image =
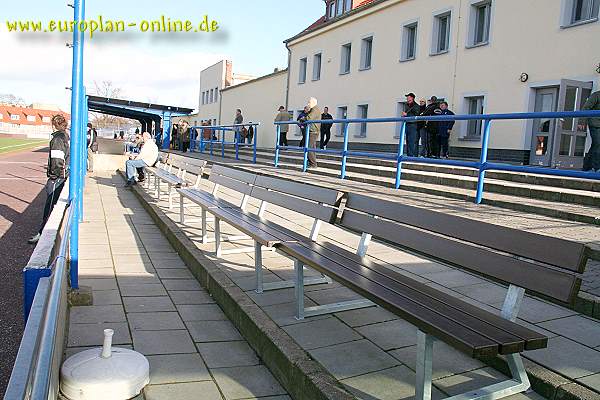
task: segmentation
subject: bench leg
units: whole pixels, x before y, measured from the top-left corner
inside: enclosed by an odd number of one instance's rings
[[[435,339],[431,336],[419,330],[417,332],[417,349],[416,372],[416,389],[415,400],[431,400],[432,373],[433,343]]]
[[[172,195],[172,186],[169,182],[168,184],[168,196],[169,210],[172,210],[173,206]]]
[[[305,315],[304,298],[304,265],[298,260],[294,260],[295,280],[295,286],[296,308],[296,320],[303,320]]]
[[[161,199],[160,183],[162,182],[160,180],[157,176],[155,181],[156,189],[157,200],[160,201]]]
[[[255,241],[254,243],[255,253],[255,262],[256,284],[256,293],[263,293],[263,268],[262,270],[263,265],[262,260],[262,245]]]
[[[202,211],[202,236],[201,241],[203,244],[207,243],[208,239],[207,232],[207,214],[206,209],[203,208]]]
[[[185,216],[184,203],[184,199],[183,195],[180,194],[180,223],[183,224],[185,223]]]
[[[215,253],[217,257],[220,257],[222,252],[221,238],[220,219],[215,217],[214,227],[215,239]]]

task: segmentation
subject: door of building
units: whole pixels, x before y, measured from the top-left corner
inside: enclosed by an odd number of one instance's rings
[[[552,154],[550,150],[554,139],[554,134],[556,126],[556,120],[547,118],[542,119],[537,119],[533,121],[532,150],[530,160],[530,165],[543,166],[550,166]],[[534,112],[553,112],[557,109],[559,89],[558,87],[536,89]]]
[[[565,118],[557,121],[553,144],[552,157],[552,167],[556,168],[577,169],[581,169],[583,165],[587,133],[587,130],[579,124],[577,118]],[[591,94],[592,82],[587,82],[568,80],[562,80],[560,87],[558,99],[558,110],[565,111],[579,111],[583,106]]]

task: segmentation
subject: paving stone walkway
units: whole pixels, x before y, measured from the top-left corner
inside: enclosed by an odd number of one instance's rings
[[[254,292],[253,253],[228,255],[218,259],[213,256],[214,244],[202,244],[196,240],[196,246],[241,288],[286,332],[350,390],[363,399],[399,399],[413,396],[416,343],[415,327],[379,307],[345,312],[298,321],[293,318],[294,298],[293,289],[274,290],[260,295]],[[526,352],[525,357],[576,381],[600,393],[600,322],[559,306],[528,296],[526,296],[518,322],[547,334],[550,339],[548,349]],[[499,312],[506,291],[505,287],[465,272],[374,242],[369,249],[368,256],[392,269],[496,313]],[[468,358],[442,343],[436,343],[434,369],[435,396],[452,395],[485,385],[503,378],[501,374],[479,362]],[[307,306],[361,298],[356,294],[337,283],[307,287],[305,302]],[[293,276],[293,262],[274,252],[265,252],[263,258],[265,282],[287,280]],[[269,204],[266,218],[297,231],[308,235],[313,220]],[[323,224],[320,238],[354,251],[358,243],[360,236],[331,225]],[[186,202],[187,223],[180,226],[191,239],[200,238],[199,208]],[[179,222],[178,206],[169,211],[165,198],[160,202],[155,201],[174,222]],[[249,246],[251,242],[224,242],[224,250]],[[224,198],[239,203],[240,197],[230,192],[225,192]],[[248,211],[257,212],[258,202],[250,200]],[[225,225],[222,230],[226,234],[240,234]],[[535,392],[513,398],[538,398]],[[211,190],[213,185],[204,180],[202,189]]]
[[[289,399],[285,391],[260,360],[207,292],[203,290],[142,207],[132,192],[122,188],[123,182],[119,176],[98,174],[88,179],[85,194],[85,220],[80,229],[80,284],[93,288],[94,306],[72,307],[70,314],[70,322],[66,356],[102,344],[103,329],[110,328],[115,330],[113,343],[117,346],[135,349],[148,357],[150,363],[151,383],[138,398],[149,400],[208,400],[261,399],[280,400]]]

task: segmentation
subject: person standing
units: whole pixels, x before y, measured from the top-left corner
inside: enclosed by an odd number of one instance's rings
[[[419,121],[417,124],[417,136],[418,136],[417,140],[421,142],[419,153],[420,157],[429,157],[430,155],[428,144],[428,139],[427,130],[425,129],[426,121]],[[423,98],[419,99],[420,115],[425,111],[427,107],[426,104],[426,100]]]
[[[172,128],[171,144],[171,148],[174,150],[178,150],[178,138],[179,140],[178,131],[178,125],[179,124],[175,123]]]
[[[288,146],[287,135],[289,128],[289,124],[281,124],[280,127],[280,131],[279,146]],[[279,106],[278,113],[275,119],[275,122],[287,122],[291,120],[291,115],[286,111],[284,106]]]
[[[299,129],[300,127],[302,137],[301,138],[300,142],[299,147],[304,147],[306,144],[306,124],[305,122],[307,119],[308,114],[310,110],[308,106],[305,106],[303,110],[304,111],[301,111],[297,118]]]
[[[321,123],[321,128],[320,149],[326,149],[327,145],[330,141],[331,133],[332,123]],[[333,120],[333,118],[329,111],[328,107],[324,107],[323,113],[321,116],[321,120]]]
[[[446,121],[439,121],[437,124],[437,134],[440,145],[440,152],[439,157],[444,158],[448,158],[449,154],[449,138],[452,130],[455,124],[455,120],[450,120]],[[440,103],[441,116],[448,115],[456,115],[448,109],[448,103],[444,101]]]
[[[418,140],[417,127],[418,121],[409,121],[405,123],[405,127],[407,146],[407,155],[410,157],[418,157]],[[415,94],[411,92],[405,96],[407,99],[405,110],[402,114],[403,117],[415,117],[421,114],[420,106],[415,101]]]
[[[427,130],[428,142],[429,150],[432,158],[439,158],[440,151],[438,133],[438,121],[427,121],[425,128]],[[441,111],[438,98],[436,96],[432,96],[429,101],[429,104],[426,109],[422,114],[424,116],[433,116],[440,115]]]
[[[47,175],[48,179],[45,186],[46,196],[47,194],[44,210],[42,222],[37,234],[32,237],[27,241],[31,244],[38,243],[45,225],[53,209],[59,198],[65,182],[69,174],[69,158],[70,154],[69,147],[69,138],[66,132],[68,125],[66,120],[63,115],[58,114],[53,116],[51,121],[54,131],[50,142],[47,166]]]
[[[130,159],[126,161],[126,170],[127,182],[125,187],[129,187],[137,184],[135,177],[137,169],[155,165],[157,163],[159,154],[158,149],[149,132],[144,132],[142,136],[143,138],[143,144],[140,153],[134,156],[130,156]]]
[[[316,98],[311,97],[308,102],[307,106],[309,110],[307,116],[307,121],[315,121],[321,119],[321,111],[318,106],[318,102]],[[321,129],[321,123],[310,123],[309,130],[309,141],[308,148],[313,149],[317,148],[317,141],[318,141]],[[309,168],[317,168],[317,158],[315,152],[309,152],[308,154]]]
[[[190,146],[190,134],[191,134],[188,121],[185,120],[180,123],[180,128],[181,132],[180,135],[182,142],[182,147],[181,149],[183,153],[187,152]]]
[[[236,112],[234,120],[234,126],[235,124],[234,130],[236,133],[236,139],[235,141],[239,143],[243,143],[245,139],[241,136],[241,132],[243,127],[237,125],[242,125],[244,120],[241,109],[237,109]]]
[[[578,127],[580,131],[585,131],[585,125],[587,124],[591,138],[591,146],[584,159],[583,171],[600,172],[600,118],[587,118],[585,119],[580,119]],[[595,91],[588,99],[582,108],[582,111],[600,110],[600,91]]]
[[[87,172],[93,172],[94,153],[97,153],[98,149],[97,136],[97,131],[93,127],[92,123],[88,123],[87,126]]]

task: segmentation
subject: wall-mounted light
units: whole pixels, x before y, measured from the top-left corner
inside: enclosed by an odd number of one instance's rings
[[[528,81],[529,79],[529,75],[526,73],[522,73],[520,76],[520,81],[524,83]]]
[[[599,62],[596,68],[596,72],[599,73],[600,73],[600,64]]]

